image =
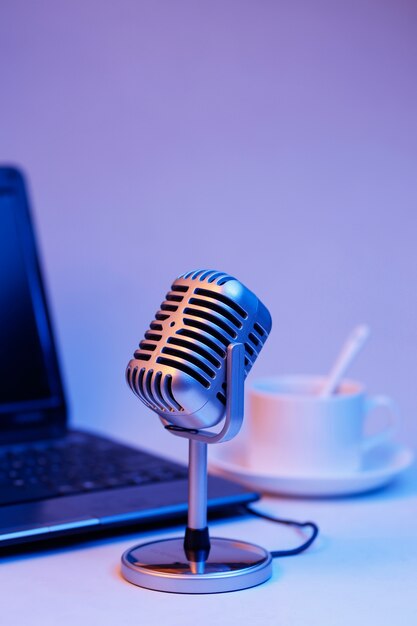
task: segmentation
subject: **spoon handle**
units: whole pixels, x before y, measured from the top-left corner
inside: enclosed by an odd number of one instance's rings
[[[334,393],[348,368],[354,359],[363,347],[369,336],[370,330],[367,325],[360,325],[354,329],[347,339],[322,388],[319,394],[320,397],[328,397]]]

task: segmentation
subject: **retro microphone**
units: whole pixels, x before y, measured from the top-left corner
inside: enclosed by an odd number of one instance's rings
[[[126,376],[128,384],[137,397],[158,415],[166,429],[175,435],[189,439],[188,521],[184,539],[171,539],[135,546],[122,556],[122,574],[129,582],[151,589],[184,593],[209,593],[237,590],[260,584],[270,577],[272,570],[270,553],[258,546],[244,542],[220,538],[210,539],[207,524],[207,444],[228,441],[239,432],[243,418],[244,381],[266,340],[272,325],[270,313],[254,293],[230,275],[212,270],[198,270],[183,274],[175,280],[150,325],[127,367]],[[219,431],[210,430],[223,421]]]

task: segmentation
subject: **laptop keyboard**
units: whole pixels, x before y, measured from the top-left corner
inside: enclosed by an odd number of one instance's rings
[[[187,478],[187,469],[171,461],[98,437],[74,432],[62,439],[4,447],[0,447],[0,505],[13,504],[82,493],[112,489],[135,485],[147,485]]]

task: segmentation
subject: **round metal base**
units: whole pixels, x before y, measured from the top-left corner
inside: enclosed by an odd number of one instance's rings
[[[227,592],[244,589],[258,585],[269,579],[272,573],[272,557],[266,550],[254,544],[222,538],[211,538],[211,549],[207,561],[203,563],[195,563],[187,561],[184,551],[183,538],[174,538],[136,546],[123,553],[121,571],[124,578],[135,585],[154,590],[177,593],[198,594]]]

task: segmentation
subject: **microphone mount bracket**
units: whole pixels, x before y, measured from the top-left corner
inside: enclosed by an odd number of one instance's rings
[[[192,440],[209,444],[225,442],[230,440],[238,434],[242,425],[244,413],[244,345],[241,343],[232,343],[227,347],[226,362],[226,412],[223,426],[218,433],[208,432],[203,432],[200,430],[183,428],[171,425],[166,419],[160,416],[161,421],[166,429],[174,435]]]

